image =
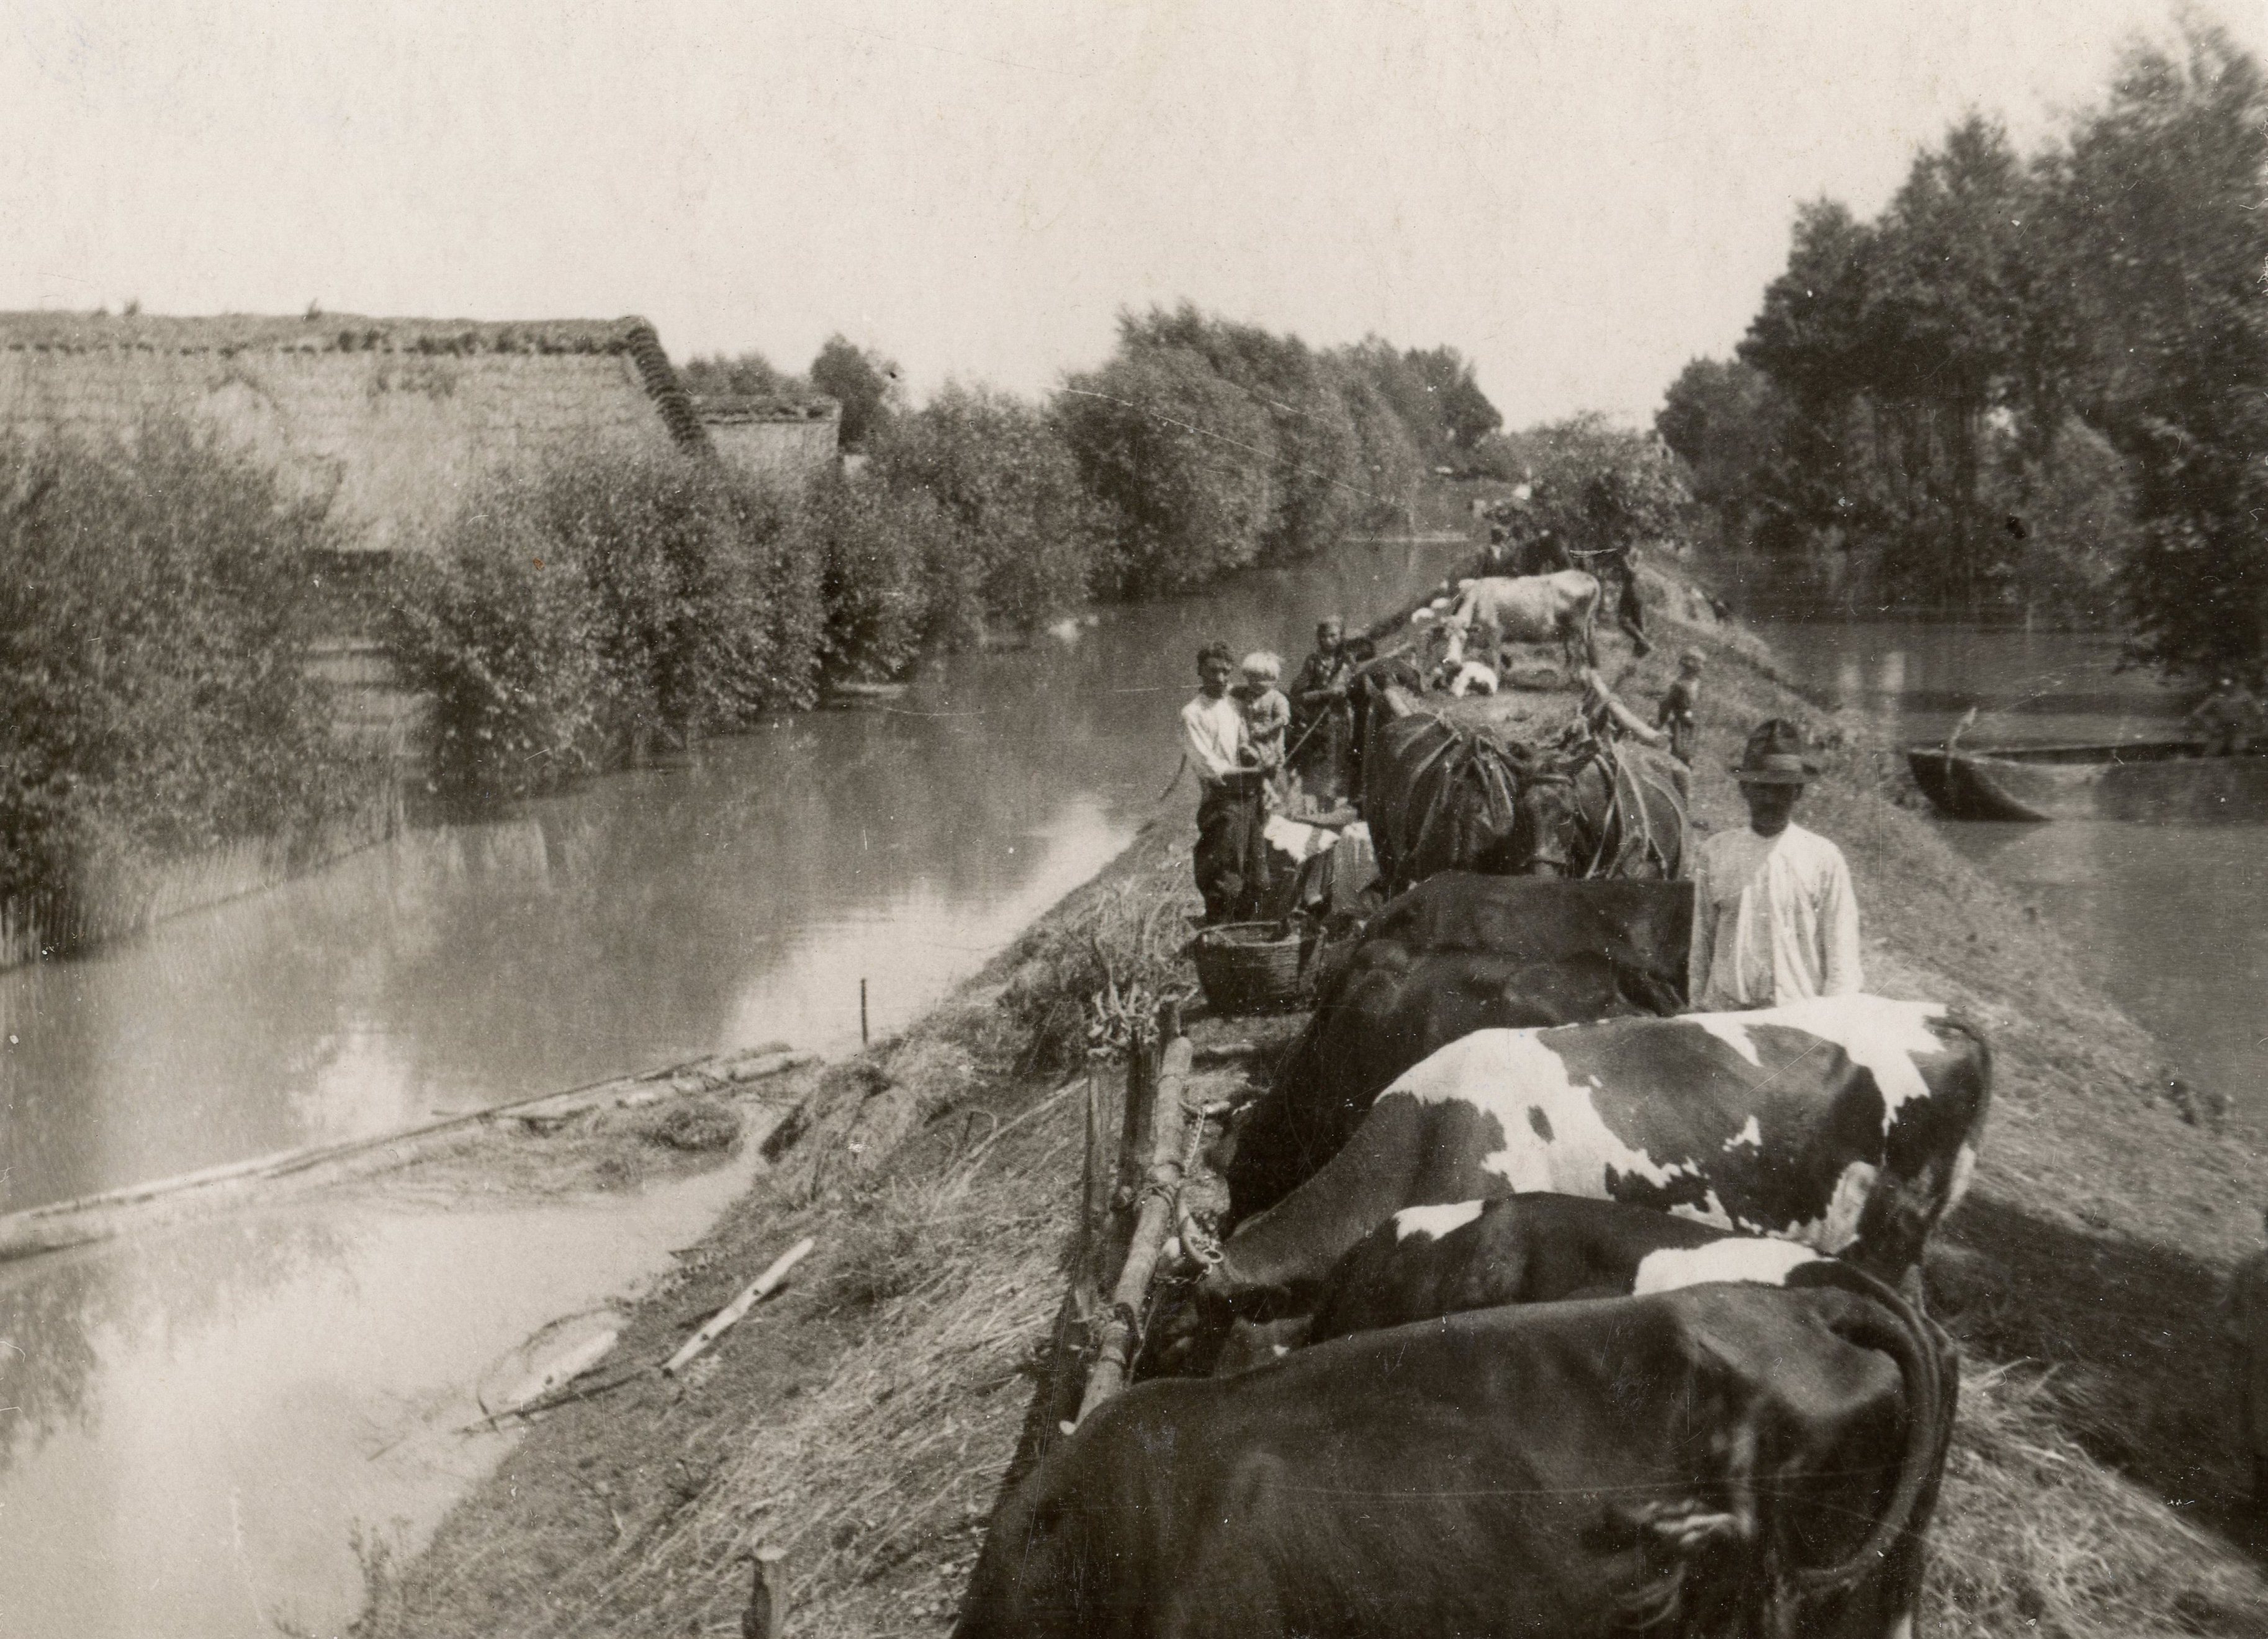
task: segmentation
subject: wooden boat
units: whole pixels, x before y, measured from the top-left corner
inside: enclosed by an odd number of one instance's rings
[[[2268,753],[2205,757],[2196,742],[2176,740],[2107,744],[1969,747],[1955,745],[1911,747],[1906,756],[1918,784],[1940,812],[1954,819],[2040,821],[2064,818],[2141,821],[2268,819]]]

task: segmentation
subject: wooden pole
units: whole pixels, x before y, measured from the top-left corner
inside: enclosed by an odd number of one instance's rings
[[[785,1628],[788,1560],[785,1548],[768,1546],[755,1551],[752,1598],[741,1622],[742,1639],[780,1639]]]
[[[1079,1409],[1079,1420],[1122,1390],[1137,1342],[1139,1317],[1174,1212],[1175,1195],[1182,1171],[1182,1093],[1192,1060],[1192,1047],[1187,1037],[1176,1036],[1165,1047],[1156,1080],[1151,1122],[1152,1136],[1149,1165],[1128,1254],[1111,1294],[1110,1308]]]
[[[1138,1186],[1141,1171],[1150,1147],[1150,1131],[1156,1080],[1157,1042],[1138,1029],[1130,1045],[1127,1062],[1126,1093],[1115,1194],[1123,1201],[1129,1201]]]
[[[1086,1092],[1084,1148],[1079,1251],[1073,1298],[1079,1318],[1085,1321],[1099,1308],[1113,1178],[1105,1160],[1106,1059],[1099,1053],[1090,1056]]]
[[[869,1045],[868,1003],[868,981],[863,975],[859,982],[859,998],[861,1036],[862,1047]]]
[[[782,1254],[732,1302],[704,1324],[662,1367],[664,1375],[674,1375],[705,1350],[719,1336],[743,1318],[752,1307],[777,1287],[794,1267],[814,1248],[814,1239],[806,1236]]]

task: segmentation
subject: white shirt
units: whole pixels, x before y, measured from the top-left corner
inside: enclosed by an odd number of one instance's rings
[[[1245,739],[1245,719],[1237,700],[1226,695],[1215,701],[1200,693],[1183,707],[1181,716],[1182,745],[1186,756],[1203,785],[1214,785],[1226,774],[1240,767],[1239,753]]]
[[[1857,906],[1847,864],[1836,844],[1791,822],[1777,837],[1763,837],[1749,827],[1712,834],[1700,843],[1694,877],[1697,893],[1688,987],[1694,1005],[1705,1011],[1734,1011],[1771,1006],[1813,996],[1852,994],[1862,989]]]

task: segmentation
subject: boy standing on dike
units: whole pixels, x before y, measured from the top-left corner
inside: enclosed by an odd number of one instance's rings
[[[2221,1306],[2224,1333],[2235,1349],[2235,1379],[2241,1435],[2249,1465],[2251,1499],[2255,1509],[2268,1510],[2268,1249],[2253,1253],[2237,1265]],[[2264,1226],[2268,1226],[2268,1212],[2264,1212]]]
[[[1193,871],[1209,922],[1233,921],[1243,915],[1252,884],[1247,880],[1258,818],[1258,771],[1247,735],[1241,704],[1228,693],[1237,660],[1226,644],[1208,643],[1197,655],[1199,691],[1182,709],[1181,723],[1182,753],[1199,781],[1198,836],[1193,854]]]
[[[1792,813],[1804,785],[1819,770],[1803,758],[1801,731],[1792,721],[1772,717],[1755,729],[1734,772],[1750,814],[1749,827],[1707,836],[1697,851],[1696,905],[1689,972],[1689,994],[1697,1011],[1757,1010],[1809,997],[1854,993],[1862,989],[1857,907],[1846,861],[1834,843],[1792,822]]]
[[[1668,732],[1671,754],[1690,768],[1697,740],[1697,699],[1705,658],[1699,650],[1689,647],[1680,654],[1678,674],[1663,695],[1658,705],[1656,726]]]

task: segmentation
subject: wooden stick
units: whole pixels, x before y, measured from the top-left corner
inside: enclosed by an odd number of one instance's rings
[[[1182,1166],[1182,1090],[1191,1065],[1192,1047],[1187,1037],[1176,1036],[1166,1047],[1157,1079],[1151,1122],[1153,1134],[1146,1183],[1128,1254],[1113,1290],[1110,1308],[1079,1409],[1079,1420],[1122,1390],[1136,1343],[1138,1319],[1174,1211]]]
[[[1086,1089],[1079,1252],[1073,1294],[1074,1304],[1082,1320],[1099,1309],[1113,1180],[1106,1165],[1104,1128],[1106,1101],[1105,1060],[1099,1055],[1090,1058]]]
[[[674,1375],[705,1350],[774,1289],[797,1264],[814,1248],[814,1238],[806,1236],[782,1254],[728,1305],[721,1310],[696,1332],[661,1368],[665,1375]]]
[[[779,1639],[784,1630],[787,1609],[788,1559],[784,1547],[768,1546],[755,1551],[755,1575],[750,1603],[742,1619],[741,1632],[744,1639]]]

